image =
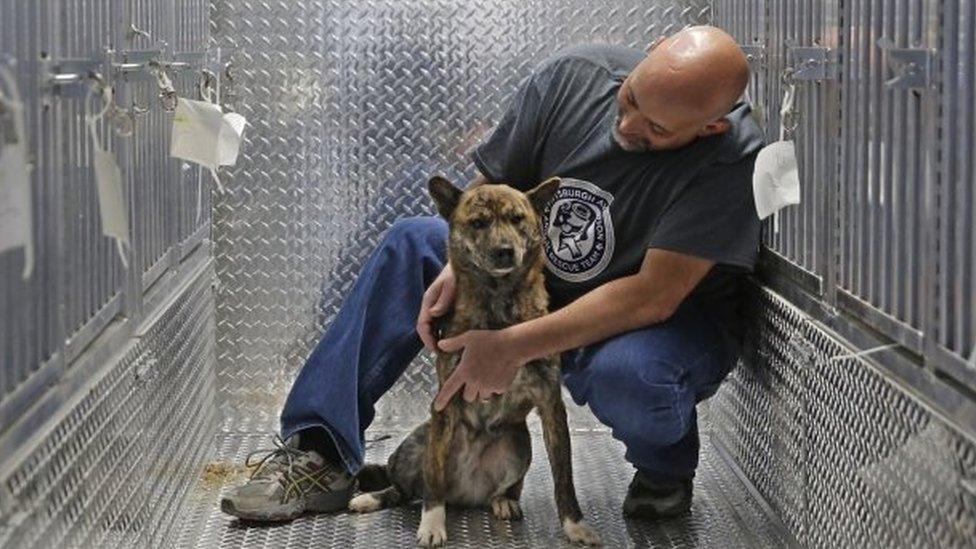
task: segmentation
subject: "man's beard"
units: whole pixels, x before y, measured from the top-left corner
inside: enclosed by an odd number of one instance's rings
[[[611,131],[612,138],[616,144],[626,151],[631,152],[645,152],[651,150],[647,144],[642,142],[635,143],[627,140],[619,133],[620,116],[619,114],[613,119]]]

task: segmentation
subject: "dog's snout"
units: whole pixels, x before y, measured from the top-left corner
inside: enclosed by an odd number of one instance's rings
[[[511,246],[500,246],[492,250],[492,260],[496,267],[501,268],[511,267],[514,263],[514,248]]]

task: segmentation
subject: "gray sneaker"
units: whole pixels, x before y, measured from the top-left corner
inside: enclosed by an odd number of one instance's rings
[[[274,440],[275,448],[255,451],[248,455],[245,462],[246,467],[255,467],[249,480],[243,485],[234,488],[220,500],[222,512],[244,519],[259,521],[281,521],[294,519],[306,512],[332,512],[345,509],[354,489],[354,478],[339,464],[328,463],[317,452],[298,449],[295,445],[283,441],[276,435]]]

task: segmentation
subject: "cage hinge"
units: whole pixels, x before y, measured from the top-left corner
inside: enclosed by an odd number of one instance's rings
[[[836,64],[833,58],[833,52],[827,47],[793,47],[788,50],[791,61],[789,66],[792,79],[800,81],[819,80],[831,80],[836,78]]]
[[[933,65],[935,56],[933,51],[925,48],[902,48],[894,47],[890,40],[883,38],[878,40],[877,44],[885,54],[885,62],[892,75],[884,84],[887,89],[918,89],[930,87],[932,83]]]
[[[86,93],[92,79],[99,75],[104,65],[103,59],[62,59],[58,60],[44,59],[46,69],[43,77],[42,88],[52,91],[62,96],[79,97]]]
[[[765,46],[760,44],[739,44],[740,48],[745,56],[751,70],[755,71],[763,67],[765,63]]]

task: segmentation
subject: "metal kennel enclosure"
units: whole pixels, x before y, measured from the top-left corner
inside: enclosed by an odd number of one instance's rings
[[[381,547],[412,544],[419,511],[411,507],[368,516],[307,517],[285,526],[259,527],[233,522],[216,508],[220,492],[245,477],[243,455],[268,443],[286,390],[381,234],[398,217],[433,213],[422,185],[433,171],[464,181],[474,169],[463,153],[489,131],[516,85],[539,59],[579,42],[611,42],[640,48],[687,25],[712,23],[733,33],[751,61],[750,100],[769,137],[778,135],[783,95],[791,86],[803,201],[765,224],[761,267],[754,280],[748,351],[719,394],[700,406],[703,446],[692,514],[652,525],[625,522],[618,511],[630,473],[617,442],[585,409],[570,410],[580,502],[608,546],[973,547],[976,539],[976,8],[971,0],[681,0],[598,2],[567,0],[461,2],[456,0],[0,0],[0,146],[26,144],[34,270],[23,277],[30,253],[20,247],[0,252],[0,547]],[[183,98],[209,94],[248,120],[239,163],[220,170],[221,193],[206,170],[168,157],[172,114],[159,96],[161,71]],[[536,462],[526,483],[524,523],[499,525],[478,511],[459,511],[449,530],[452,545],[538,547],[561,544],[546,469]],[[425,414],[435,379],[423,355],[382,401],[370,432],[369,457],[380,458]],[[112,151],[119,164],[129,245],[124,265],[115,242],[105,236],[94,165],[99,148]],[[96,125],[97,141],[90,139],[84,115],[100,108],[97,86],[113,88],[111,117]],[[0,202],[0,222],[12,211]]]

